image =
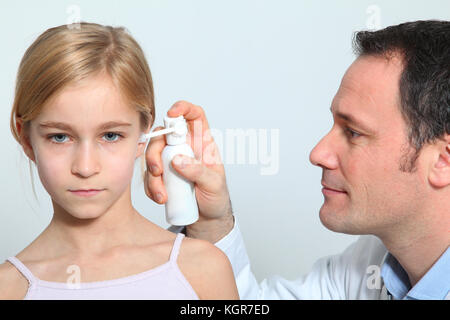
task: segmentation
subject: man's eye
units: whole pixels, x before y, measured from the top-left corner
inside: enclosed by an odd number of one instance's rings
[[[345,130],[348,136],[352,139],[356,138],[361,136],[361,134],[347,127]]]

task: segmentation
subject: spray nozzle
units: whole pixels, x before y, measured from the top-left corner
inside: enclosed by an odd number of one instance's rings
[[[165,117],[164,120],[166,128],[161,130],[152,132],[147,134],[143,133],[140,137],[139,142],[145,142],[149,139],[153,137],[165,134],[171,134],[175,138],[181,138],[186,135],[188,131],[186,122],[183,116],[180,116],[176,118]]]

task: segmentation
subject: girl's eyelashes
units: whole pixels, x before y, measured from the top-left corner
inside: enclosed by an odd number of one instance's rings
[[[54,143],[58,143],[58,144],[62,143],[62,141],[58,141],[56,142],[53,140],[52,139],[56,137],[60,137],[59,138],[66,136],[67,135],[61,134],[53,134],[55,135],[50,135],[46,138],[50,140],[50,142]]]
[[[62,144],[68,141],[64,139],[64,137],[68,137],[68,135],[60,133],[55,133],[57,134],[48,135],[47,138],[51,143],[58,144]],[[122,134],[114,132],[108,132],[103,135],[104,136],[109,137],[105,140],[110,143],[115,143],[119,141],[125,137]],[[117,137],[117,139],[114,138]]]
[[[113,141],[107,140],[110,142],[115,142],[119,141],[122,137],[123,139],[123,135],[119,134],[120,133],[111,132],[107,132],[109,133],[105,133],[104,136],[108,135],[112,135],[114,138],[116,135],[117,139],[114,139]]]

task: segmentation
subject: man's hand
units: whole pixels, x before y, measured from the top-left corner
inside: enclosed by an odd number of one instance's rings
[[[226,182],[224,167],[220,157],[219,151],[210,133],[210,129],[204,111],[201,107],[185,101],[180,101],[175,103],[167,113],[168,117],[177,117],[183,114],[188,126],[187,142],[193,148],[195,159],[184,155],[175,156],[172,162],[172,166],[181,176],[194,183],[197,202],[199,209],[199,220],[194,224],[187,226],[187,236],[205,240],[215,243],[228,233],[232,229],[234,222],[229,194]],[[147,167],[144,186],[146,195],[159,204],[164,204],[167,200],[167,193],[162,179],[163,169],[161,154],[166,144],[164,135],[151,138],[146,151],[146,159]],[[154,132],[164,128],[157,127]]]

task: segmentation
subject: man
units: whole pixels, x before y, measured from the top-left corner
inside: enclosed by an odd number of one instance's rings
[[[246,299],[450,299],[450,21],[415,21],[372,32],[358,32],[354,40],[355,50],[358,56],[346,72],[330,108],[334,121],[333,127],[311,152],[309,161],[323,169],[322,179],[324,203],[320,210],[320,221],[332,231],[363,235],[341,254],[318,260],[309,274],[294,281],[289,281],[276,276],[258,283],[251,272],[249,262],[238,226],[234,222],[222,165],[201,160],[174,158],[173,165],[179,173],[196,184],[196,194],[201,217],[197,223],[186,227],[187,236],[209,240],[214,243],[226,253],[232,263],[241,298]],[[217,157],[215,144],[206,134],[209,125],[201,108],[186,102],[177,102],[167,114],[171,116],[184,115],[193,129],[195,123],[202,123],[202,132],[196,132],[193,136],[203,135],[203,146],[194,151],[197,159]],[[149,172],[146,178],[146,194],[159,203],[165,203],[166,197],[161,178],[161,151],[165,144],[162,137],[151,141],[146,155]]]

